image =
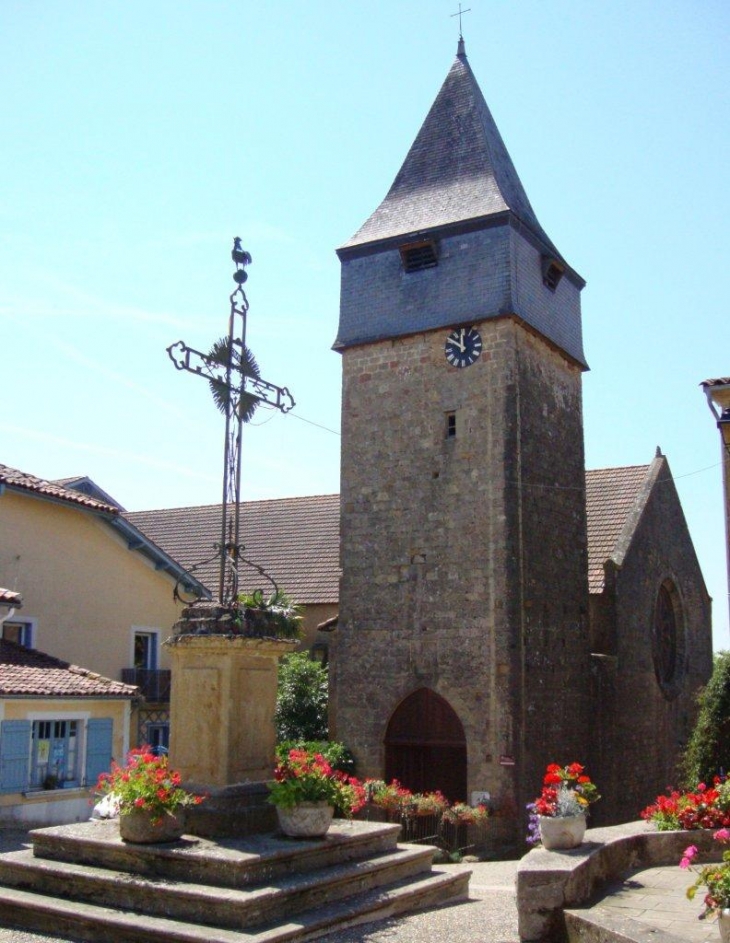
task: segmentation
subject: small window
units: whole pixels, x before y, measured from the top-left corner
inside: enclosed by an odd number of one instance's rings
[[[542,261],[542,267],[543,283],[549,290],[554,292],[562,278],[565,271],[565,266],[560,262],[553,258],[543,256]]]
[[[144,731],[144,741],[155,755],[167,755],[169,752],[169,737],[170,731],[169,722],[162,722],[158,721],[145,724]]]
[[[447,412],[445,415],[445,437],[448,439],[456,437],[456,412]]]
[[[411,273],[434,267],[438,264],[437,248],[436,244],[432,239],[400,246],[400,251],[403,268],[406,273]]]
[[[2,638],[28,648],[32,648],[34,639],[33,627],[33,622],[22,620],[13,620],[2,623]]]
[[[79,744],[80,722],[76,720],[41,720],[33,722],[32,733],[32,749],[31,786],[49,789],[68,784],[80,783],[79,764]]]
[[[134,636],[134,668],[144,670],[157,670],[158,657],[158,633],[146,631],[135,631]]]

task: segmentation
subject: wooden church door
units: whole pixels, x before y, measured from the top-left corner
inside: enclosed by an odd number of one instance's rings
[[[457,715],[446,700],[430,689],[421,688],[409,695],[395,710],[388,725],[385,738],[385,777],[387,782],[396,779],[403,785],[415,792],[442,791],[450,801],[467,801],[467,764],[466,741],[463,727]]]

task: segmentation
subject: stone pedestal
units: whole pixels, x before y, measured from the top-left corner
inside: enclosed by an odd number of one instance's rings
[[[244,636],[230,630],[224,634],[214,634],[217,626],[231,626],[228,612],[219,606],[200,604],[188,608],[175,627],[176,634],[165,643],[170,648],[172,677],[170,712],[170,762],[188,786],[206,789],[243,783],[262,782],[272,777],[275,753],[274,715],[276,700],[278,659],[298,647],[294,641]]]

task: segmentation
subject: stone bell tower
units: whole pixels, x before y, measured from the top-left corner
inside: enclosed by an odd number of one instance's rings
[[[340,618],[332,676],[333,734],[354,749],[361,775],[398,778],[413,789],[441,788],[454,800],[485,791],[502,814],[493,821],[507,843],[522,831],[522,804],[538,792],[545,762],[582,760],[590,732],[584,472],[581,377],[586,365],[582,348],[580,294],[585,282],[562,257],[538,222],[459,41],[456,59],[386,198],[358,231],[338,252],[342,267],[340,323],[335,347],[343,359]]]

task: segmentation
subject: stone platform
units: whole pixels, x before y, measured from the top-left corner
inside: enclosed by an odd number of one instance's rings
[[[268,835],[216,840],[187,836],[177,843],[133,847],[120,840],[116,821],[54,827],[31,832],[32,850],[25,848],[0,854],[0,924],[20,926],[75,939],[127,943],[274,943],[314,939],[352,925],[465,898],[470,874],[432,867],[433,847],[397,844],[399,825],[336,821],[324,840],[294,840]]]

